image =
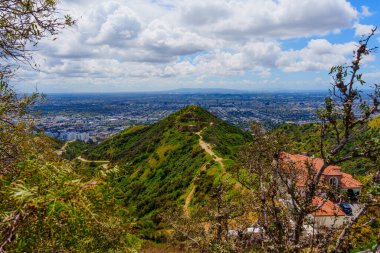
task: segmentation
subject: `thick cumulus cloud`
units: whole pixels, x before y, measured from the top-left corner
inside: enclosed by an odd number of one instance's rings
[[[81,30],[86,32],[83,35],[88,36],[85,42],[92,44],[101,45],[118,46],[122,47],[128,44],[126,42],[137,38],[141,30],[141,24],[138,17],[130,8],[114,3],[109,3],[97,9],[89,15],[88,20],[85,20],[84,24]]]
[[[347,0],[232,0],[194,0],[190,1],[170,0],[120,0],[106,1],[82,0],[78,1],[62,0],[62,8],[77,18],[78,23],[75,27],[64,31],[56,41],[45,41],[41,43],[37,57],[42,71],[33,78],[33,74],[22,72],[31,80],[65,80],[71,83],[98,83],[102,82],[113,83],[117,82],[124,83],[140,81],[163,83],[158,81],[173,82],[186,79],[202,81],[208,76],[244,76],[247,72],[265,79],[275,68],[285,72],[317,71],[329,69],[333,65],[345,63],[354,48],[354,43],[332,44],[323,36],[336,33],[344,29],[354,29],[356,34],[368,32],[372,26],[360,24],[360,17],[372,15],[369,9],[363,5],[360,14]],[[289,39],[304,40],[306,47],[293,50],[284,46]]]
[[[183,13],[184,21],[189,25],[204,26],[205,31],[218,34],[232,40],[248,39],[252,36],[268,36],[278,38],[286,38],[301,37],[315,35],[324,35],[331,32],[338,32],[341,28],[351,27],[353,19],[357,18],[358,14],[357,10],[352,7],[350,3],[344,0],[277,0],[256,0],[254,1],[221,1],[224,3],[215,8],[215,1],[193,1],[185,7]],[[212,18],[206,18],[208,13],[212,14]],[[192,20],[199,20],[203,22],[195,22]]]
[[[310,40],[307,46],[300,50],[291,50],[282,52],[276,62],[277,67],[287,72],[311,71],[328,70],[333,66],[343,64],[347,62],[346,55],[350,55],[355,48],[355,43],[336,44],[332,44],[324,39],[317,39],[315,40]]]
[[[230,18],[233,13],[228,3],[222,1],[220,2],[215,1],[211,2],[203,1],[197,2],[199,1],[185,1],[181,7],[181,21],[188,25],[197,26],[202,26],[207,25],[214,24],[223,20]]]
[[[198,52],[207,50],[212,48],[215,44],[212,40],[198,35],[196,33],[190,32],[182,28],[173,27],[159,20],[153,20],[147,27],[141,35],[140,42],[142,47],[148,50],[150,50],[163,55],[175,56],[186,55],[190,55]]]

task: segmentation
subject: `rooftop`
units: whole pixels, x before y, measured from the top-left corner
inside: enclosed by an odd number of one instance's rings
[[[297,177],[298,175],[297,186],[305,186],[308,176],[308,171],[313,168],[315,172],[319,172],[322,167],[324,163],[323,159],[317,158],[313,158],[303,155],[298,154],[294,155],[287,153],[283,153],[282,158],[286,165],[288,169],[294,170],[296,169],[298,170]],[[323,172],[322,176],[326,178],[335,177],[339,178],[339,187],[342,189],[356,188],[360,188],[364,185],[362,183],[355,179],[351,175],[347,173],[341,172],[341,167],[334,165],[329,165]]]
[[[313,206],[317,207],[323,203],[323,204],[316,212],[315,210],[314,216],[345,216],[345,213],[337,206],[331,201],[329,200],[324,200],[320,197],[314,197],[313,200]]]

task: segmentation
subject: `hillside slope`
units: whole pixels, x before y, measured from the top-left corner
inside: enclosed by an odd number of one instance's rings
[[[90,148],[82,155],[86,158],[92,160],[110,160],[112,165],[117,165],[123,175],[115,181],[115,187],[120,189],[119,198],[123,200],[130,212],[140,218],[144,217],[155,220],[158,213],[164,209],[182,206],[187,210],[195,202],[200,203],[206,200],[207,194],[212,188],[216,180],[223,175],[234,162],[238,148],[250,140],[250,134],[219,119],[207,111],[197,106],[189,106],[150,126],[130,128]]]

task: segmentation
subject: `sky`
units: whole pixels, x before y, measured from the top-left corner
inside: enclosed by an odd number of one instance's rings
[[[61,0],[59,7],[61,12],[70,14],[78,22],[75,26],[62,31],[56,40],[46,39],[39,44],[34,55],[40,71],[35,71],[26,66],[20,68],[14,81],[16,89],[22,92],[38,91],[48,93],[161,91],[182,88],[223,88],[256,91],[319,90],[327,90],[330,86],[329,70],[332,66],[349,63],[358,40],[370,31],[372,27],[380,25],[380,1],[376,0],[361,1],[357,0],[224,0],[114,0],[110,1],[98,0]],[[379,55],[375,54],[365,58],[363,67],[364,77],[368,82],[376,82],[380,77],[380,64]],[[376,34],[372,42],[373,47],[380,43],[380,35]]]

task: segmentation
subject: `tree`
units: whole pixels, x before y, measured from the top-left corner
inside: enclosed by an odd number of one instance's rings
[[[240,152],[239,157],[239,162],[236,168],[236,178],[243,186],[251,192],[252,197],[251,212],[257,213],[258,217],[257,224],[258,228],[262,231],[260,243],[262,249],[271,252],[293,252],[305,246],[301,242],[296,239],[296,230],[294,226],[294,221],[302,219],[308,214],[314,211],[315,207],[307,204],[303,195],[298,189],[297,182],[303,171],[297,168],[297,164],[290,163],[284,164],[284,160],[283,151],[286,150],[287,142],[282,133],[277,131],[267,131],[260,125],[252,125],[253,138],[253,142],[243,147]],[[306,181],[311,179],[311,172],[307,177]],[[311,166],[308,166],[309,171],[312,171]]]
[[[69,15],[64,16],[57,10],[57,0],[9,0],[0,2],[0,200],[0,252],[70,252],[92,252],[119,251],[126,252],[133,251],[140,246],[140,240],[129,233],[130,225],[128,213],[115,200],[116,193],[112,183],[118,174],[118,168],[92,168],[92,172],[97,170],[98,174],[80,174],[74,164],[57,156],[52,139],[34,130],[33,117],[29,113],[30,107],[42,97],[36,93],[29,96],[21,96],[8,84],[20,64],[28,64],[35,68],[32,49],[43,38],[56,35],[62,29],[75,23]]]
[[[367,91],[363,91],[359,88],[366,85],[366,82],[362,79],[363,75],[359,72],[363,61],[363,57],[372,53],[378,48],[369,48],[369,42],[378,28],[374,28],[369,35],[360,40],[356,50],[351,64],[344,66],[337,66],[332,68],[330,72],[333,78],[332,89],[330,92],[330,96],[325,99],[325,108],[319,111],[319,115],[321,122],[320,156],[324,159],[325,163],[310,189],[309,195],[314,194],[323,171],[328,165],[335,164],[339,164],[345,161],[366,157],[379,163],[380,148],[378,131],[368,131],[368,123],[371,117],[379,112],[380,98],[380,85],[376,84],[370,85],[371,90]],[[373,206],[380,207],[378,192],[370,190],[361,209],[356,216],[351,219],[341,232],[335,244],[335,250],[340,252],[345,250],[344,240],[352,226],[365,214],[368,209]],[[379,169],[372,175],[371,184],[371,188],[374,189],[378,187],[380,182],[380,170]],[[334,139],[334,142],[327,142],[328,138]],[[369,134],[363,135],[363,132]]]
[[[30,135],[32,131],[33,122],[31,118],[26,117],[29,107],[37,101],[38,95],[34,94],[30,96],[25,96],[21,98],[12,90],[4,80],[0,80],[0,142],[0,175],[7,173],[14,172],[14,168],[15,162],[19,161],[23,156],[35,146]]]
[[[168,221],[177,232],[180,240],[188,240],[192,246],[203,252],[219,251],[230,252],[242,252],[258,250],[270,252],[347,252],[351,247],[348,242],[351,231],[373,224],[379,215],[379,170],[369,174],[369,182],[359,198],[361,209],[342,227],[332,226],[316,230],[316,222],[312,216],[330,200],[348,197],[321,177],[329,165],[338,165],[343,162],[363,158],[370,159],[379,165],[380,146],[378,129],[373,130],[368,127],[368,120],[379,112],[379,86],[375,84],[365,91],[367,95],[361,94],[360,87],[366,85],[359,71],[364,56],[372,53],[374,49],[369,48],[368,44],[375,31],[368,36],[358,42],[351,65],[333,67],[330,73],[334,79],[330,96],[325,99],[325,106],[318,111],[320,121],[318,127],[320,132],[319,149],[315,155],[324,159],[321,167],[316,168],[313,157],[300,162],[289,160],[290,141],[282,130],[268,131],[259,124],[252,125],[252,142],[241,148],[235,170],[235,179],[240,183],[242,196],[235,205],[223,197],[230,194],[225,188],[219,187],[213,199],[209,201],[204,215],[201,208],[189,218],[183,217],[179,214],[171,215]],[[255,223],[245,219],[253,214],[258,217]],[[208,224],[212,229],[206,230],[204,224]],[[247,232],[249,226],[255,233]],[[234,226],[240,228],[235,231]],[[334,223],[338,220],[336,216]],[[310,229],[307,233],[306,228]]]
[[[56,35],[60,29],[74,24],[73,20],[69,15],[64,16],[57,10],[57,0],[8,0],[0,2],[0,200],[0,252],[29,251],[72,251],[73,249],[84,252],[104,251],[110,249],[121,249],[125,251],[134,246],[134,238],[128,235],[127,230],[129,223],[124,221],[128,217],[124,214],[119,216],[114,215],[115,209],[115,203],[109,201],[113,196],[107,190],[108,186],[106,182],[110,171],[103,172],[102,177],[95,180],[89,180],[75,173],[71,164],[55,156],[50,139],[45,136],[35,133],[33,125],[33,118],[29,113],[30,106],[37,102],[40,97],[37,93],[27,96],[20,96],[9,86],[9,82],[20,64],[28,64],[35,68],[32,49],[43,38]]]
[[[380,170],[371,175],[369,189],[362,196],[361,210],[341,229],[337,237],[333,228],[310,238],[304,238],[304,226],[309,224],[308,217],[332,197],[341,197],[341,193],[323,183],[322,176],[327,167],[331,165],[338,165],[343,162],[361,158],[371,159],[379,164],[380,147],[379,142],[379,132],[368,129],[368,121],[379,112],[380,86],[375,83],[363,92],[361,88],[368,86],[359,73],[364,56],[373,53],[377,48],[369,48],[369,42],[377,29],[373,29],[369,36],[364,37],[358,44],[351,64],[332,67],[330,74],[333,80],[330,96],[325,99],[325,106],[318,111],[320,122],[319,155],[325,162],[317,172],[313,168],[312,160],[304,165],[307,169],[305,184],[306,188],[301,192],[296,186],[298,178],[303,172],[297,170],[298,164],[284,163],[283,151],[287,150],[282,133],[278,132],[267,132],[260,126],[253,126],[253,143],[244,147],[240,154],[240,163],[237,170],[237,179],[251,191],[257,205],[256,211],[259,216],[258,223],[263,229],[262,245],[267,251],[292,252],[307,248],[316,248],[322,252],[327,252],[330,245],[337,252],[343,252],[349,249],[347,238],[350,232],[365,215],[373,214],[378,216],[379,212],[369,212],[372,207],[379,207],[379,188]],[[326,193],[318,206],[314,202],[315,198],[322,192]],[[369,218],[369,222],[373,222],[375,218]]]
[[[244,231],[249,224],[246,210],[249,210],[244,205],[246,197],[240,192],[233,193],[236,186],[236,182],[230,178],[226,177],[218,181],[211,191],[211,195],[205,206],[197,206],[196,212],[192,212],[189,216],[184,215],[182,210],[170,212],[166,213],[163,217],[164,222],[170,226],[175,232],[172,237],[174,243],[181,241],[187,241],[188,249],[192,249],[198,252],[241,252],[249,248],[248,240],[241,240],[244,236]],[[235,219],[239,220],[234,226],[229,222]]]
[[[58,35],[57,34],[60,29],[74,25],[74,20],[68,15],[64,16],[58,12],[56,0],[9,0],[0,2],[0,106],[0,164],[1,166],[0,173],[4,173],[26,150],[21,148],[30,146],[21,144],[28,139],[27,137],[31,130],[33,121],[27,118],[29,108],[41,97],[36,92],[30,96],[19,97],[9,84],[9,80],[12,76],[20,64],[28,64],[34,67],[38,67],[33,62],[33,55],[31,49],[37,45],[40,40],[46,37]]]
[[[67,26],[72,26],[75,22],[70,15],[61,16],[63,15],[58,11],[57,6],[58,1],[54,0],[8,0],[0,2],[0,79],[3,80],[11,74],[20,62],[36,66],[32,61],[32,53],[29,47],[33,47],[37,45],[40,40],[46,37],[54,36],[58,34],[59,30]]]

